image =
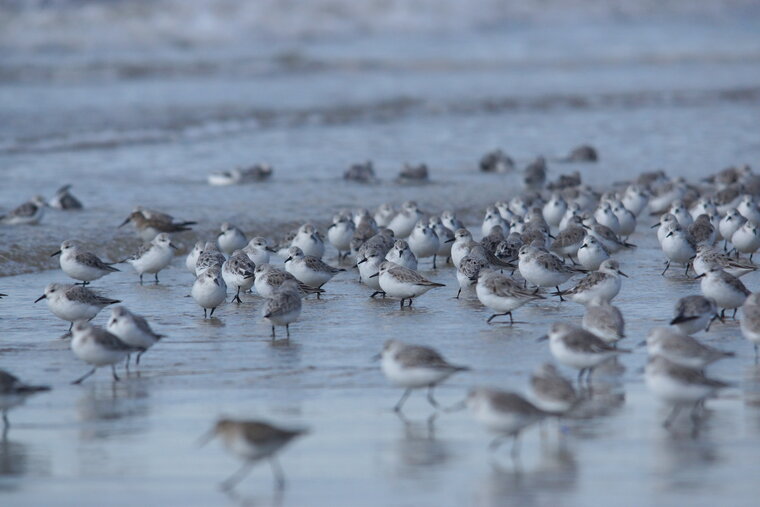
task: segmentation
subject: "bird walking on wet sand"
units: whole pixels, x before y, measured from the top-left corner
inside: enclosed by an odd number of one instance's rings
[[[320,289],[338,273],[345,271],[345,269],[332,267],[317,257],[306,255],[298,246],[293,246],[288,249],[288,256],[285,260],[285,264],[286,270],[301,282],[313,288]],[[319,291],[316,298],[320,298]]]
[[[498,389],[485,387],[477,387],[470,391],[466,400],[466,404],[476,419],[491,432],[497,434],[489,447],[491,451],[496,451],[503,443],[505,438],[513,438],[513,443],[511,453],[512,458],[516,460],[519,455],[519,438],[523,430],[545,418],[549,413],[542,410],[518,394]]]
[[[242,480],[250,471],[251,467],[261,460],[267,459],[271,466],[277,489],[283,489],[285,485],[285,479],[284,474],[276,458],[276,454],[285,446],[296,438],[308,433],[303,429],[284,429],[262,421],[252,420],[235,420],[227,418],[221,418],[215,425],[208,434],[201,438],[200,445],[204,444],[217,436],[221,438],[226,448],[232,453],[244,460],[243,466],[231,476],[219,485],[224,490],[230,490]]]
[[[111,315],[107,325],[107,330],[116,336],[127,345],[138,349],[136,360],[136,365],[140,364],[141,356],[164,336],[153,331],[145,318],[131,312],[123,306],[117,306],[112,308]],[[129,366],[130,357],[128,354],[126,364],[127,370]]]
[[[394,408],[394,412],[400,412],[406,400],[414,389],[427,388],[427,399],[436,410],[439,406],[434,397],[434,388],[457,372],[468,371],[469,367],[453,365],[445,360],[437,351],[429,347],[409,344],[393,339],[385,342],[383,350],[376,358],[381,360],[381,368],[385,376],[393,385],[405,388],[403,395]]]
[[[227,286],[237,290],[232,302],[243,303],[239,296],[241,291],[248,291],[253,287],[254,283],[256,265],[250,259],[242,250],[236,250],[229,259],[226,260],[222,266],[222,276]]]
[[[302,294],[296,281],[292,280],[285,280],[274,292],[271,297],[267,300],[262,310],[263,317],[271,324],[272,330],[272,340],[276,340],[276,335],[275,326],[285,326],[287,339],[290,339],[289,324],[297,320],[300,315],[302,306],[301,295]]]
[[[35,303],[45,299],[48,307],[53,314],[59,318],[70,322],[71,324],[65,337],[71,332],[74,322],[80,320],[91,320],[105,307],[122,301],[105,297],[83,286],[66,284],[51,283],[46,287],[43,295],[36,299]]]
[[[115,335],[101,328],[80,320],[75,323],[72,329],[71,349],[79,359],[93,366],[92,370],[72,382],[72,384],[79,384],[84,380],[95,373],[98,368],[110,365],[114,382],[120,380],[114,366],[128,357],[130,353],[139,352],[140,349],[128,345],[122,341]]]
[[[124,261],[130,264],[139,275],[140,284],[143,284],[143,274],[154,274],[155,284],[159,283],[158,273],[167,267],[171,262],[174,256],[174,251],[178,248],[172,242],[168,234],[164,233],[159,233],[151,242],[140,247],[134,255]]]
[[[204,314],[204,319],[208,317],[213,317],[214,312],[218,306],[225,302],[227,287],[219,267],[211,267],[202,272],[196,279],[191,290],[191,295],[196,302],[203,308]],[[209,309],[211,315],[207,315]]]
[[[23,403],[28,396],[39,392],[51,390],[49,386],[41,386],[29,385],[22,382],[16,377],[8,372],[0,369],[0,413],[2,414],[3,428],[4,436],[10,425],[7,414],[10,409]]]
[[[487,319],[488,324],[497,316],[509,316],[510,324],[514,324],[512,312],[530,301],[544,299],[537,289],[526,289],[510,278],[489,268],[482,268],[477,276],[476,293],[479,301],[485,306],[496,312]]]
[[[390,297],[400,298],[400,307],[404,308],[404,301],[408,300],[411,308],[413,299],[425,293],[432,288],[445,286],[446,285],[427,280],[415,271],[385,260],[380,266],[378,274],[372,276],[378,276],[381,289]]]

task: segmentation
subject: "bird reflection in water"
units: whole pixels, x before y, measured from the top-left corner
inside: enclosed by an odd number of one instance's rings
[[[98,384],[92,384],[89,389],[77,402],[77,415],[80,422],[80,439],[85,440],[106,439],[116,435],[135,434],[147,430],[147,416],[149,412],[149,381],[134,379],[127,382],[111,383],[107,386]]]

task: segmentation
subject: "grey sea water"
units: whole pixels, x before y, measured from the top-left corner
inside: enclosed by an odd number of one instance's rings
[[[623,370],[601,373],[594,418],[562,423],[562,445],[553,430],[542,444],[537,430],[529,431],[517,466],[504,451],[492,464],[487,436],[465,412],[441,415],[430,430],[425,422],[431,412],[420,394],[408,401],[408,425],[390,411],[402,392],[388,386],[372,357],[389,337],[434,345],[452,361],[473,367],[439,389],[445,405],[461,400],[469,386],[485,383],[524,392],[530,371],[550,357],[546,345],[535,343],[553,320],[581,320],[581,306],[550,301],[517,310],[518,326],[485,325],[488,314],[471,295],[458,301],[452,267],[423,273],[447,285],[420,298],[412,309],[400,311],[396,301],[371,300],[351,268],[329,284],[327,298],[307,301],[290,343],[271,345],[255,295],[220,309],[218,318],[206,322],[189,294],[192,279],[179,256],[157,285],[140,285],[128,266],[93,285],[149,319],[166,338],[144,356],[140,372],[114,385],[104,370],[79,387],[67,384],[86,370],[59,337],[68,325],[34,302],[48,282],[66,280],[49,256],[63,239],[80,239],[108,259],[120,259],[139,245],[131,230],[116,228],[136,204],[154,207],[200,224],[177,240],[185,246],[213,236],[221,221],[233,221],[248,233],[275,238],[307,219],[323,226],[338,209],[415,199],[431,213],[453,208],[477,231],[485,205],[518,192],[516,176],[478,174],[477,161],[484,152],[500,146],[523,165],[538,155],[557,156],[584,142],[599,148],[599,164],[550,165],[550,178],[577,168],[591,185],[606,185],[658,167],[693,180],[729,165],[760,160],[760,24],[751,3],[725,2],[687,12],[621,2],[619,13],[587,1],[533,10],[484,1],[477,15],[443,1],[440,15],[394,3],[387,9],[323,1],[291,17],[264,1],[260,10],[215,9],[198,2],[105,2],[3,3],[0,42],[0,210],[7,211],[36,194],[48,195],[67,182],[87,208],[74,214],[49,210],[40,226],[0,228],[0,314],[0,366],[26,380],[54,387],[10,412],[11,428],[0,444],[0,497],[6,505],[121,505],[146,504],[425,505],[754,504],[758,492],[755,463],[760,450],[759,372],[734,320],[714,328],[705,340],[738,355],[711,368],[709,373],[737,384],[711,403],[698,439],[691,438],[687,420],[672,435],[660,428],[667,411],[648,394],[639,371],[646,357],[640,348],[622,360]],[[198,449],[196,440],[223,414],[310,428],[311,433],[282,454],[289,485],[282,496],[275,495],[264,463],[229,498],[215,487],[239,465],[215,443]],[[664,279],[649,216],[643,218],[632,240],[639,248],[618,256],[629,279],[616,302],[626,314],[630,348],[653,326],[667,323],[677,298],[700,290],[677,270]],[[275,167],[271,181],[239,187],[209,187],[208,173],[266,161]],[[381,182],[362,186],[340,180],[348,164],[373,160]],[[432,182],[409,187],[393,181],[404,162],[427,162]],[[744,277],[751,291],[758,287],[758,274]]]

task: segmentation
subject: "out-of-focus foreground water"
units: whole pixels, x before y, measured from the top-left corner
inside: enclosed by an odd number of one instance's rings
[[[282,454],[289,485],[283,497],[274,496],[266,464],[240,485],[241,501],[303,505],[424,505],[753,504],[758,494],[755,463],[760,452],[759,376],[735,322],[716,326],[706,340],[739,355],[710,368],[710,374],[738,383],[721,399],[712,402],[698,439],[690,438],[687,422],[670,435],[659,426],[666,412],[647,392],[638,371],[645,361],[642,349],[623,359],[624,373],[601,375],[592,419],[565,422],[563,446],[552,432],[545,444],[530,430],[517,467],[503,453],[492,465],[485,435],[465,412],[440,416],[430,433],[424,422],[430,411],[419,394],[408,402],[409,426],[390,412],[400,393],[388,387],[371,358],[391,336],[434,345],[452,360],[474,368],[439,389],[445,405],[461,400],[468,386],[484,383],[525,391],[529,372],[549,357],[547,346],[534,342],[554,319],[580,320],[581,306],[551,301],[518,310],[519,326],[485,325],[488,313],[471,297],[455,301],[456,280],[450,267],[424,274],[447,285],[400,312],[395,301],[371,301],[351,270],[330,283],[324,300],[307,300],[289,345],[271,345],[256,296],[221,308],[217,319],[205,322],[189,294],[192,278],[178,257],[159,285],[138,286],[128,266],[94,285],[150,319],[168,337],[143,357],[141,373],[113,386],[104,370],[80,387],[67,384],[86,370],[58,337],[67,326],[34,301],[48,282],[66,280],[49,255],[63,239],[78,238],[106,257],[117,259],[138,245],[130,230],[115,229],[136,204],[154,207],[199,223],[194,233],[177,238],[183,245],[210,236],[227,219],[253,234],[275,237],[306,219],[324,225],[337,209],[416,199],[424,210],[456,209],[476,230],[485,205],[515,194],[515,176],[478,174],[476,161],[484,152],[501,146],[523,165],[537,155],[560,155],[581,142],[599,148],[600,164],[550,165],[550,176],[578,168],[587,182],[600,186],[658,167],[693,180],[731,164],[760,161],[760,18],[749,1],[697,6],[560,3],[539,8],[485,1],[465,9],[456,2],[367,4],[324,0],[287,8],[266,1],[245,9],[232,2],[165,2],[6,2],[0,6],[0,209],[9,210],[35,194],[48,194],[68,182],[87,208],[78,214],[49,211],[38,227],[0,227],[0,273],[2,349],[0,366],[28,381],[54,386],[10,413],[12,427],[0,445],[0,495],[8,505],[221,504],[227,499],[214,486],[238,465],[215,444],[199,449],[194,443],[220,413],[310,427],[311,433]],[[617,301],[626,315],[631,348],[653,327],[668,321],[676,298],[699,291],[697,283],[676,275],[660,278],[661,258],[646,216],[631,240],[641,247],[618,256],[629,276]],[[240,187],[209,187],[208,173],[263,161],[275,166],[272,181]],[[373,159],[381,182],[365,186],[340,180],[349,163]],[[393,181],[403,162],[427,162],[432,182],[422,186],[403,186]],[[745,283],[754,291],[759,276],[749,275]]]

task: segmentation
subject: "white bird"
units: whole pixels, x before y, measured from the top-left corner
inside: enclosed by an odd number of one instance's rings
[[[83,282],[83,286],[108,274],[120,271],[109,264],[104,262],[94,254],[88,251],[83,250],[72,240],[63,241],[59,250],[50,255],[55,256],[60,255],[60,265],[62,270],[70,277]]]
[[[438,236],[425,220],[419,220],[415,226],[407,239],[409,247],[414,255],[418,260],[427,257],[433,257],[433,269],[436,269],[436,259],[440,244]]]
[[[204,310],[204,319],[207,318],[207,310],[211,310],[209,317],[213,317],[214,310],[225,301],[227,288],[219,267],[214,266],[208,268],[199,274],[194,283],[191,290],[191,295],[194,299]]]
[[[110,318],[107,325],[107,330],[116,336],[123,342],[129,346],[139,350],[136,359],[136,364],[139,365],[141,356],[164,336],[153,331],[144,317],[134,314],[123,306],[115,306],[112,309]],[[129,362],[129,355],[127,358],[127,365]]]
[[[751,261],[754,254],[760,246],[760,233],[756,224],[748,220],[739,228],[738,228],[731,238],[731,242],[737,252],[750,255],[749,259]]]
[[[231,257],[224,262],[221,270],[223,278],[227,286],[236,290],[236,293],[232,300],[234,302],[243,303],[239,296],[241,291],[245,292],[249,290],[253,287],[255,277],[254,273],[256,266],[254,262],[253,263],[243,250],[237,250],[232,253]]]
[[[400,298],[400,307],[403,308],[405,299],[409,301],[411,307],[413,299],[425,293],[432,288],[445,286],[442,284],[433,282],[424,278],[417,272],[394,263],[385,260],[380,266],[378,275],[381,289],[385,292],[388,297]]]
[[[338,252],[338,258],[340,259],[349,255],[351,250],[351,243],[356,227],[353,220],[348,216],[342,213],[333,216],[333,223],[328,227],[327,234],[328,240]]]
[[[530,301],[544,298],[537,290],[526,290],[519,284],[506,276],[488,268],[484,268],[479,271],[476,288],[476,292],[478,299],[483,305],[496,312],[487,319],[488,324],[496,317],[509,315],[510,319],[510,324],[514,324],[512,312]]]
[[[734,318],[736,313],[736,309],[743,305],[750,292],[739,279],[725,272],[719,266],[714,265],[705,273],[697,278],[702,278],[700,286],[704,296],[715,301],[718,307],[722,308],[721,315],[722,320],[725,316],[725,309],[734,309]]]
[[[394,232],[396,238],[403,239],[407,238],[418,221],[423,218],[423,212],[419,210],[419,209],[415,201],[405,201],[402,205],[400,210],[389,223],[387,227]]]
[[[70,332],[74,322],[80,320],[91,320],[105,307],[112,304],[120,303],[121,301],[105,297],[82,286],[52,283],[45,288],[44,294],[35,300],[35,304],[44,298],[50,311],[59,318],[71,322]]]
[[[704,330],[708,330],[712,321],[718,318],[717,307],[715,301],[700,295],[693,295],[680,298],[676,304],[673,318],[669,324],[676,327],[683,333],[690,335]]]
[[[620,266],[617,260],[612,259],[608,259],[601,264],[598,270],[587,274],[578,284],[571,288],[564,291],[558,291],[559,294],[571,300],[585,305],[595,300],[604,301],[608,302],[615,298],[620,290],[622,282],[620,276],[629,277],[620,270]]]
[[[418,262],[416,257],[409,247],[407,241],[403,240],[396,240],[393,245],[393,246],[387,253],[385,257],[386,260],[412,270],[416,270],[418,266]]]
[[[673,225],[670,231],[665,236],[661,244],[662,249],[668,259],[665,270],[660,274],[664,275],[670,267],[671,262],[676,262],[686,266],[686,273],[688,273],[689,265],[690,260],[696,255],[696,251],[697,245],[692,236],[678,225]]]
[[[587,234],[584,238],[582,243],[577,252],[577,257],[580,264],[587,270],[597,270],[604,261],[610,258],[610,254],[601,242],[593,235]]]
[[[196,273],[196,266],[198,258],[202,252],[204,247],[204,241],[197,241],[192,250],[188,254],[185,261],[185,266],[195,277]]]
[[[177,247],[171,242],[170,236],[166,233],[160,233],[148,244],[143,246],[131,257],[126,260],[135,270],[139,275],[141,285],[144,273],[154,274],[155,278],[155,283],[159,283],[158,273],[170,264],[174,256],[174,251]]]
[[[256,266],[269,263],[271,253],[277,253],[274,249],[269,246],[265,238],[261,237],[253,237],[248,243],[248,245],[243,248],[243,250],[249,258]]]
[[[335,268],[327,264],[317,257],[305,255],[303,251],[299,248],[294,246],[288,250],[289,256],[285,261],[285,269],[301,282],[314,288],[319,289],[325,284],[333,278],[336,274],[346,270],[341,268]],[[317,293],[318,299],[321,293]]]
[[[217,242],[221,251],[227,255],[229,255],[234,251],[244,248],[248,242],[244,233],[237,227],[227,222],[221,223],[220,231],[221,231],[217,237]]]
[[[99,367],[111,365],[114,382],[121,380],[116,373],[115,364],[124,360],[131,353],[139,350],[126,344],[115,335],[101,328],[80,320],[75,323],[72,329],[71,349],[79,359],[93,366],[92,370],[71,383],[78,384],[96,372]]]
[[[322,259],[325,250],[324,241],[314,225],[308,223],[301,226],[298,230],[290,245],[298,247],[307,255]]]
[[[0,223],[8,225],[34,225],[39,223],[43,217],[47,206],[45,199],[41,196],[36,196],[29,201],[22,204],[5,215],[0,215]]]
[[[406,390],[394,408],[395,412],[400,412],[405,401],[414,389],[428,388],[427,398],[431,405],[437,408],[438,404],[434,397],[434,388],[457,372],[465,371],[470,368],[449,364],[436,350],[423,346],[409,344],[393,339],[385,342],[384,347],[380,355],[381,368],[385,376],[394,386],[402,387]]]
[[[289,324],[297,320],[300,316],[302,305],[301,296],[301,292],[296,281],[292,280],[285,280],[274,292],[264,305],[262,311],[263,318],[272,325],[272,340],[276,340],[275,326],[283,326],[286,328],[287,338],[290,339],[289,328]]]

